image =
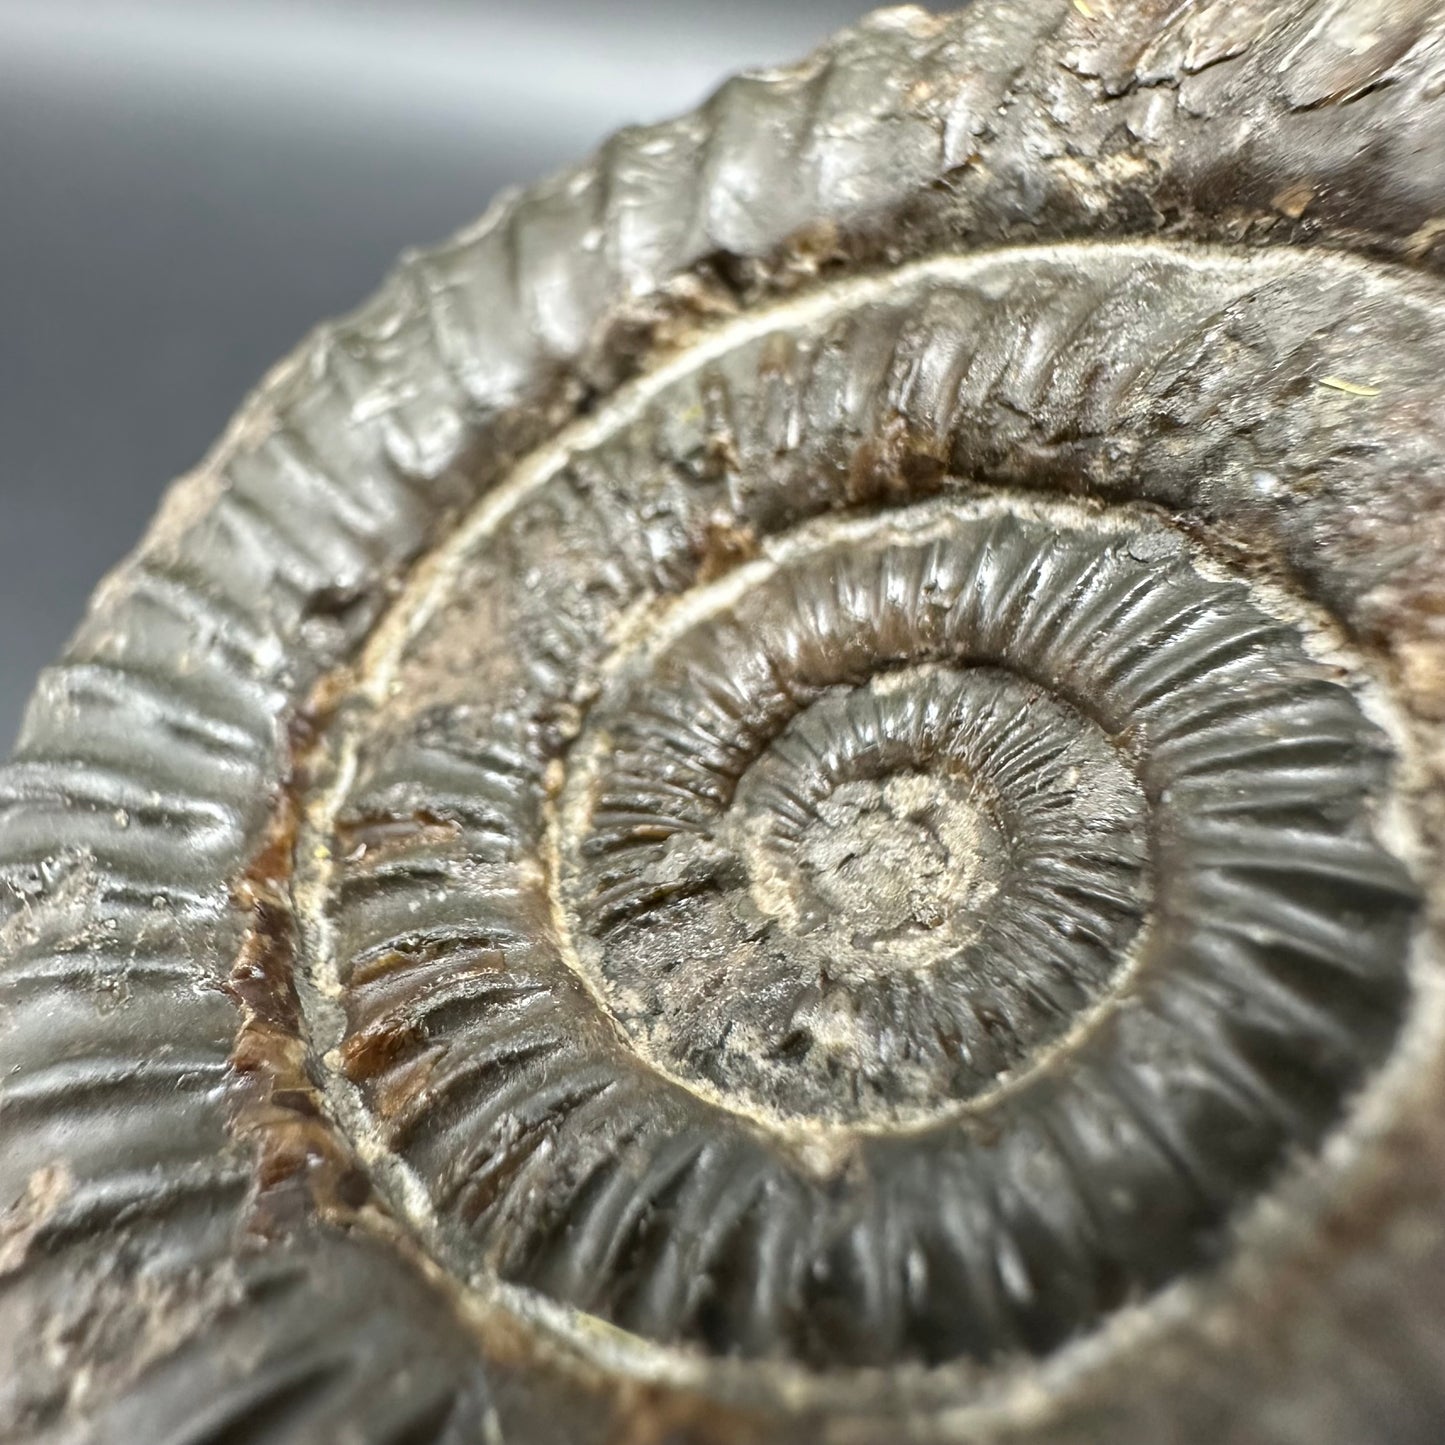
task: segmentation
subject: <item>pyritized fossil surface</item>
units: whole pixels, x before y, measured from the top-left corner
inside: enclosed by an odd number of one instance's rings
[[[883,12],[798,67],[733,80],[696,115],[616,137],[591,164],[495,206],[472,231],[407,261],[372,304],[318,334],[272,376],[98,599],[66,656],[40,680],[17,756],[0,777],[0,1246],[0,1436],[35,1441],[682,1442],[1435,1442],[1445,1430],[1445,1053],[1439,844],[1445,792],[1445,9],[1433,3],[1047,3]]]

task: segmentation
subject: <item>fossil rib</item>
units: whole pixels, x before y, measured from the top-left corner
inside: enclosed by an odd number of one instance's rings
[[[469,233],[409,260],[365,310],[320,332],[263,387],[39,683],[17,756],[0,777],[0,1340],[0,1435],[24,1440],[691,1441],[1436,1441],[1445,1422],[1445,1031],[1439,923],[1445,656],[1444,368],[1445,12],[1439,6],[1214,0],[1190,6],[1048,3],[883,12],[797,68],[733,80],[698,114],[615,138],[595,162],[498,205]]]

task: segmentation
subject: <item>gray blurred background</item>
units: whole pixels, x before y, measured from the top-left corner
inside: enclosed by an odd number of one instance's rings
[[[532,179],[582,156],[617,125],[661,118],[697,103],[731,69],[791,60],[873,6],[848,0],[182,0],[0,0],[0,754],[9,749],[33,675],[62,646],[97,578],[133,546],[166,483],[198,461],[248,390],[316,321],[358,304],[404,246],[437,240],[479,213],[499,187]]]

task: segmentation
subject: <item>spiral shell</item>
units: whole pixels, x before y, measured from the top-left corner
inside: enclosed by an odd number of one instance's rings
[[[1445,1421],[1445,1161],[1439,863],[1445,686],[1443,436],[1445,12],[1433,3],[1049,4],[883,12],[799,67],[731,81],[698,115],[615,138],[594,163],[501,204],[452,244],[411,257],[370,307],[319,334],[269,380],[40,682],[17,757],[0,779],[5,1076],[0,1085],[0,1332],[15,1363],[0,1399],[0,1433],[26,1439],[465,1441],[1435,1441]]]

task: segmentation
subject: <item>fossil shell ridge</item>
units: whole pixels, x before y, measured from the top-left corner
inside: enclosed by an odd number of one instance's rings
[[[696,115],[616,137],[591,164],[498,204],[462,237],[411,257],[364,310],[319,332],[267,381],[39,683],[16,757],[0,777],[0,1132],[1,1435],[34,1440],[729,1441],[1434,1441],[1444,1418],[1445,1159],[1438,877],[1445,663],[1441,412],[1445,93],[1439,6],[1212,0],[1196,7],[978,4],[952,17],[885,11],[798,67],[733,80]]]

